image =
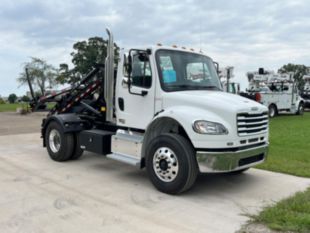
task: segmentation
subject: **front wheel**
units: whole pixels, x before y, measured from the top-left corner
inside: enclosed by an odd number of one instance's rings
[[[150,143],[146,151],[146,168],[150,179],[153,184],[159,191],[170,194],[175,194],[183,192],[191,188],[196,180],[198,172],[198,167],[195,155],[195,151],[194,149],[188,140],[181,136],[176,134],[163,134],[154,138]]]
[[[299,103],[298,110],[297,109],[296,115],[303,115],[304,111],[304,104],[303,103]]]

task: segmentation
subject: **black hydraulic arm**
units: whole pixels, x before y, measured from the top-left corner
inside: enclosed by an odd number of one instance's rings
[[[102,79],[101,78],[93,79],[100,71],[103,66],[101,65],[96,65],[96,67],[85,76],[76,86],[72,86],[69,90],[67,94],[62,98],[50,112],[49,115],[58,114],[63,113],[70,112],[73,106],[81,105],[97,115],[100,112],[95,112],[93,108],[91,110],[89,105],[86,106],[85,102],[81,103],[82,100],[87,98],[88,97],[93,93],[100,87],[102,83]]]

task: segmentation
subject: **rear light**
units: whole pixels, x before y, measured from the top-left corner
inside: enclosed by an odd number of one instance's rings
[[[259,93],[255,93],[255,101],[260,102],[261,102],[261,94]]]

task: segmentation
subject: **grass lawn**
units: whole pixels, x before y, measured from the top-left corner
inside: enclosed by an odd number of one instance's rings
[[[304,114],[304,116],[295,116],[289,115],[276,117],[270,121],[270,147],[269,156],[267,162],[257,167],[258,168],[305,177],[310,177],[310,112]],[[257,216],[253,217],[254,221],[262,223],[275,230],[308,233],[310,232],[310,187],[307,191],[298,193],[294,196],[284,200],[272,206],[266,208]]]
[[[0,104],[0,112],[15,112],[16,110],[16,108],[22,107],[26,108],[26,104],[24,103],[16,103],[12,104]],[[47,103],[47,108],[50,109],[54,107],[55,103]]]
[[[14,112],[17,110],[15,109],[23,106],[26,107],[26,104],[16,103],[12,104],[0,104],[0,112]]]
[[[258,168],[300,176],[305,177],[310,177],[310,112],[306,112],[303,116],[289,115],[281,116],[271,119],[270,126],[270,148],[268,157],[267,161],[263,164],[258,166]]]
[[[284,200],[271,207],[268,207],[261,212],[258,216],[254,216],[254,221],[258,222],[263,223],[272,229],[277,230],[286,231],[284,232],[290,231],[304,233],[310,233],[310,187],[307,191],[298,193],[294,196],[290,198]]]

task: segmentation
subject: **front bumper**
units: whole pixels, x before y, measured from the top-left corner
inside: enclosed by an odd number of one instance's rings
[[[222,152],[218,151],[197,151],[196,154],[198,164],[200,172],[205,173],[209,173],[230,172],[235,171],[243,169],[248,168],[261,163],[265,161],[268,153],[268,143],[264,144],[256,147],[234,151],[226,151]]]

